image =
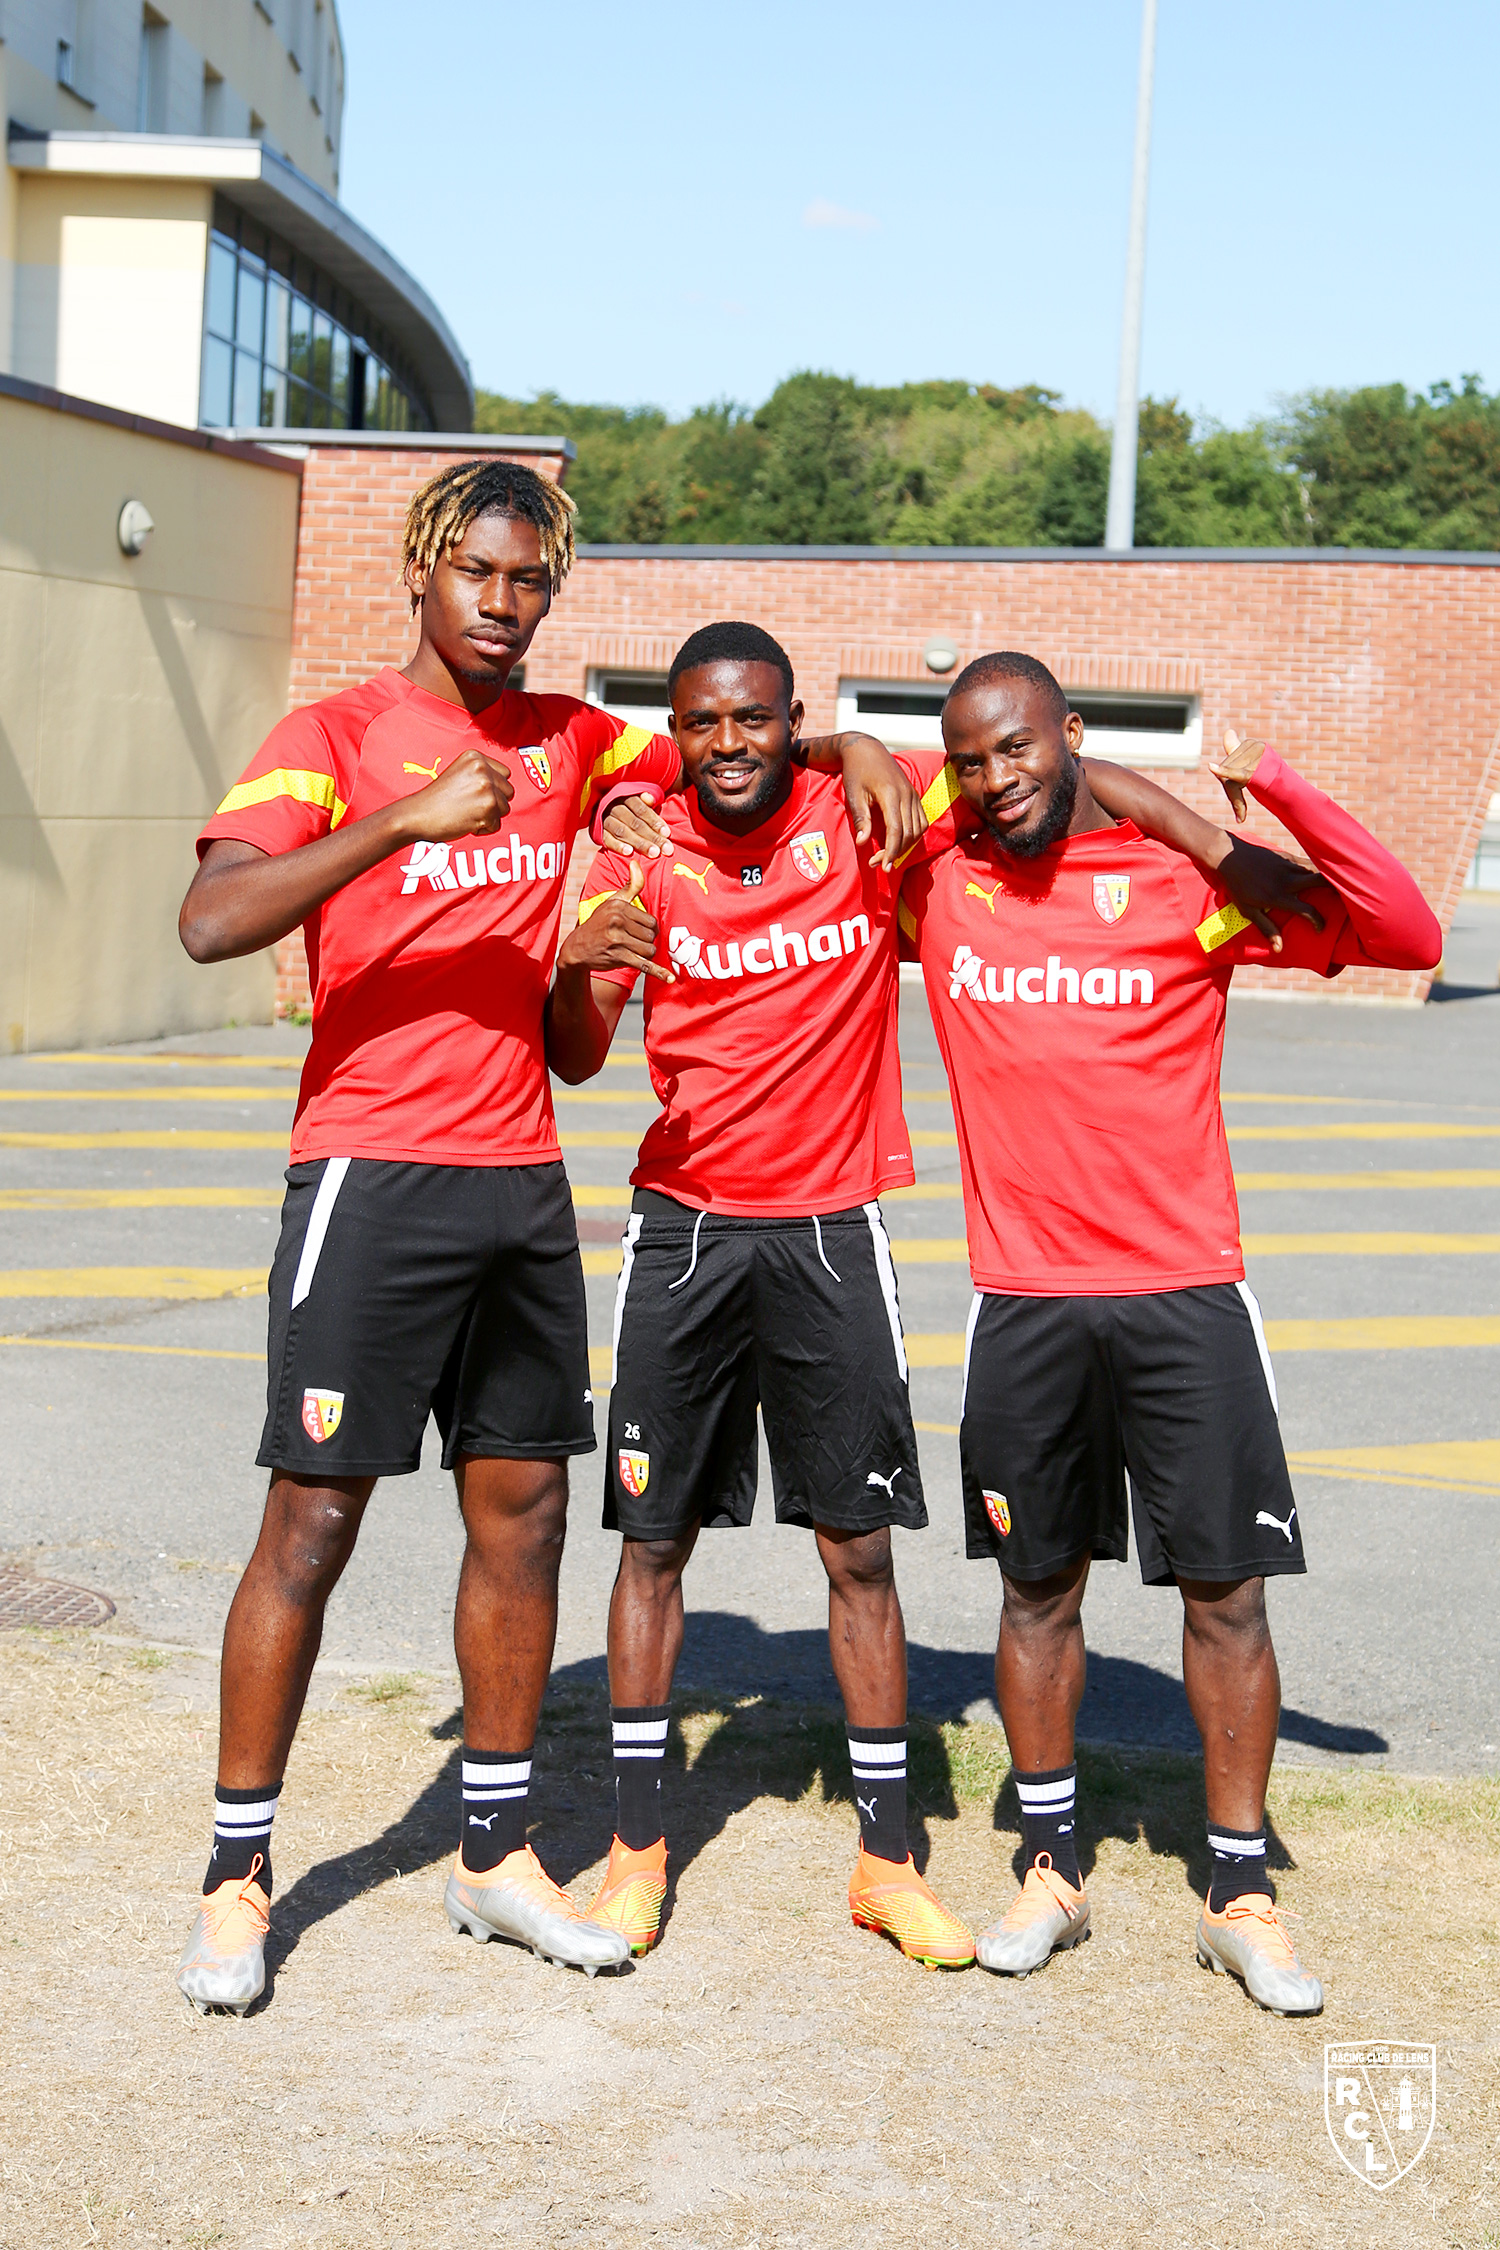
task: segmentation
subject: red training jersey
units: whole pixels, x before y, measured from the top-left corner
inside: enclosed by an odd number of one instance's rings
[[[1066,839],[1030,862],[1006,853],[982,830],[905,881],[901,923],[916,942],[952,1094],[975,1289],[1034,1296],[1149,1293],[1243,1278],[1238,1209],[1218,1090],[1227,993],[1236,963],[1312,968],[1328,977],[1350,963],[1425,969],[1440,957],[1441,932],[1409,874],[1349,816],[1266,749],[1250,787],[1330,879],[1306,894],[1326,918],[1321,933],[1300,917],[1286,919],[1280,955],[1191,861],[1126,824]]]
[[[470,747],[506,765],[515,794],[499,832],[454,843],[421,843],[376,865],[334,894],[304,924],[312,992],[312,1044],[303,1070],[290,1150],[292,1163],[338,1155],[463,1165],[534,1164],[560,1156],[543,1051],[542,1012],[555,955],[566,868],[572,841],[600,793],[622,778],[672,785],[681,769],[675,744],[569,697],[506,692],[475,717],[387,669],[367,683],[292,713],[277,726],[199,837],[200,856],[212,840],[231,837],[272,853],[287,852],[426,786]]]
[[[753,833],[737,836],[707,821],[691,788],[663,808],[674,846],[644,868],[643,904],[658,923],[657,959],[676,965],[675,982],[646,981],[643,1030],[649,1074],[664,1111],[646,1130],[632,1182],[698,1209],[743,1216],[804,1216],[854,1207],[915,1176],[900,1094],[894,885],[870,864],[873,844],[856,847],[847,821],[841,776],[797,768],[787,802]],[[931,825],[912,858],[946,847],[956,833],[958,794],[940,753],[899,758],[923,796]],[[630,882],[630,862],[606,850],[597,857],[585,885],[579,920]],[[596,972],[628,986],[632,971]]]

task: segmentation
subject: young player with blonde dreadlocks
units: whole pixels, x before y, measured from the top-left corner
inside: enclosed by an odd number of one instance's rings
[[[313,1029],[292,1134],[282,1232],[271,1275],[268,1408],[258,1462],[272,1473],[263,1525],[225,1626],[214,1850],[177,1981],[193,2005],[244,2011],[263,1991],[273,1816],[332,1591],[349,1559],[376,1480],[417,1469],[428,1412],[437,1416],[468,1536],[454,1618],[464,1702],[461,1844],[445,1900],[454,1928],[514,1940],[590,1972],[626,1959],[625,1938],[581,1916],[526,1845],[532,1746],[554,1640],[569,1456],[595,1450],[582,1267],[544,1063],[543,1020],[571,842],[610,794],[679,785],[676,745],[575,699],[506,690],[574,557],[571,501],[527,467],[495,460],[455,463],[415,494],[407,516],[403,569],[421,637],[410,663],[283,719],[204,830],[180,925],[185,948],[200,962],[249,955],[304,927],[313,992]],[[847,782],[880,805],[890,856],[915,839],[913,796],[875,745],[860,737],[844,759]]]

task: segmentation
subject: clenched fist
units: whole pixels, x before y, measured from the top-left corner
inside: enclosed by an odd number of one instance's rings
[[[513,792],[507,767],[470,748],[426,787],[402,801],[403,822],[410,841],[448,842],[497,830],[508,812]]]

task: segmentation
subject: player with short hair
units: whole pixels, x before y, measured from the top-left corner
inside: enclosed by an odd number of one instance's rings
[[[1281,1698],[1263,1580],[1306,1568],[1259,1310],[1244,1278],[1237,1206],[1218,1093],[1229,976],[1238,962],[1312,968],[1329,977],[1351,964],[1430,969],[1441,953],[1440,929],[1410,875],[1348,814],[1299,777],[1272,748],[1228,734],[1215,770],[1242,811],[1246,789],[1287,828],[1321,873],[1274,946],[1229,902],[1223,885],[1101,808],[1079,757],[1083,726],[1051,673],[1035,659],[1005,651],[967,666],[945,704],[942,732],[959,790],[983,824],[905,881],[901,922],[917,946],[953,1097],[975,1296],[967,1333],[960,1446],[969,1556],[998,1560],[1004,1581],[995,1681],[1021,1802],[1026,1870],[1020,1897],[977,1946],[983,1966],[1022,1975],[1087,1931],[1089,1910],[1076,1853],[1074,1727],[1086,1669],[1080,1610],[1092,1558],[1125,1559],[1127,1469],[1143,1580],[1179,1588],[1184,1610],[1184,1686],[1204,1743],[1212,1881],[1196,1934],[1200,1961],[1239,1974],[1259,2003],[1280,2013],[1316,2012],[1323,1996],[1276,1915],[1265,1865],[1265,1798]]]
[[[200,837],[200,866],[181,911],[182,941],[203,962],[252,953],[305,926],[314,1022],[293,1128],[282,1231],[271,1274],[268,1409],[258,1460],[272,1472],[264,1524],[225,1625],[214,1849],[178,1981],[193,2004],[244,2010],[263,1990],[273,1816],[332,1590],[348,1561],[376,1479],[416,1470],[428,1412],[436,1414],[467,1532],[454,1621],[464,1700],[461,1839],[445,1901],[454,1928],[515,1940],[590,1971],[625,1959],[620,1934],[582,1917],[526,1845],[527,1807],[536,1724],[553,1650],[569,1456],[595,1450],[582,1266],[543,1056],[542,1025],[571,843],[612,785],[679,784],[676,745],[571,697],[519,694],[506,685],[573,562],[572,501],[529,468],[493,459],[452,464],[414,494],[406,520],[402,567],[421,635],[411,663],[293,713],[277,726]],[[911,793],[894,772],[871,785],[892,810]]]
[[[874,848],[846,834],[833,780],[793,763],[802,714],[785,650],[755,625],[726,620],[691,636],[670,669],[673,726],[691,788],[668,806],[654,857],[600,856],[586,882],[578,929],[564,942],[548,1016],[548,1060],[571,1083],[598,1072],[636,976],[646,975],[644,1046],[662,1108],[641,1145],[616,1307],[604,1522],[624,1535],[608,1630],[618,1821],[608,1872],[592,1911],[645,1951],[657,1938],[667,1862],[658,1785],[683,1626],[682,1576],[701,1529],[748,1523],[756,1494],[756,1403],[764,1416],[778,1521],[812,1529],[829,1580],[831,1658],[845,1706],[861,1837],[849,1901],[856,1921],[894,1936],[908,1954],[948,1966],[973,1960],[972,1938],[923,1883],[906,1848],[906,1642],[891,1560],[890,1526],[926,1524],[891,1250],[877,1196],[914,1178],[900,1089],[893,887]],[[933,823],[919,849],[941,849],[965,818],[940,753],[901,758]],[[1100,791],[1225,841],[1136,775],[1104,772]]]

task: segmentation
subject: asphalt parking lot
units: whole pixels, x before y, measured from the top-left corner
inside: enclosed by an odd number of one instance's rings
[[[1252,1281],[1267,1317],[1310,1572],[1271,1591],[1285,1693],[1284,1757],[1425,1771],[1491,1771],[1500,1763],[1495,1697],[1496,1507],[1500,1500],[1500,988],[1500,908],[1466,899],[1449,948],[1443,996],[1422,1010],[1235,1000],[1223,1080]],[[0,1061],[4,1480],[0,1480],[0,1558],[109,1593],[119,1611],[109,1630],[210,1649],[254,1535],[265,1481],[253,1463],[263,1405],[264,1276],[275,1240],[285,1139],[305,1035],[288,1027],[235,1028],[145,1046]],[[969,1298],[951,1116],[920,988],[903,991],[903,1046],[919,1186],[889,1199],[932,1527],[898,1539],[916,1709],[993,1714],[989,1685],[999,1586],[991,1569],[962,1560],[956,1445],[962,1334]],[[830,1697],[821,1577],[810,1540],[761,1521],[749,1533],[706,1537],[690,1573],[685,1679]],[[455,1506],[429,1438],[430,1465],[376,1495],[356,1559],[330,1611],[324,1661],[335,1668],[447,1671],[459,1542]],[[1082,1731],[1090,1739],[1191,1746],[1196,1740],[1181,1692],[1176,1599],[1141,1587],[1133,1563],[1096,1570],[1087,1608],[1092,1661]],[[584,1238],[593,1342],[606,1346],[631,1156],[651,1102],[634,1011],[596,1085],[560,1094],[559,1115]],[[601,1678],[604,1612],[617,1542],[598,1527],[598,1460],[576,1464],[557,1663],[569,1677]]]

